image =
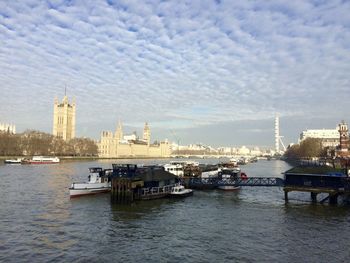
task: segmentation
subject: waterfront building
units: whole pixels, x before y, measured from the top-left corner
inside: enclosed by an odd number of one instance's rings
[[[262,155],[262,151],[258,148],[260,147],[252,147],[254,148],[250,150],[250,155],[253,156],[258,156]]]
[[[238,152],[236,152],[240,155],[250,155],[250,149],[249,149],[245,146],[241,146],[238,150]]]
[[[226,155],[231,155],[232,153],[232,148],[230,147],[219,147],[217,150],[219,154]]]
[[[53,135],[61,138],[64,140],[69,140],[74,138],[75,136],[75,130],[76,116],[75,114],[76,110],[76,106],[75,101],[74,99],[72,103],[69,103],[68,99],[69,98],[65,95],[62,102],[60,104],[57,98],[56,97],[54,103],[53,126]]]
[[[5,132],[13,134],[16,134],[16,126],[12,124],[10,124],[0,123],[0,132]]]
[[[148,123],[145,123],[142,139],[138,138],[136,132],[130,135],[123,135],[123,131],[121,122],[119,122],[115,133],[108,131],[102,131],[100,140],[97,144],[98,146],[99,156],[105,158],[135,157],[169,157],[171,153],[170,145],[167,140],[162,141],[158,143],[151,144],[151,132]]]
[[[339,145],[339,133],[338,129],[310,129],[303,131],[300,135],[299,143],[306,139],[307,138],[314,138],[321,139],[323,148],[324,147],[335,147]]]

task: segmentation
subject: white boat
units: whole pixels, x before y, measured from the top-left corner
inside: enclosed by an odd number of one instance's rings
[[[182,177],[184,176],[184,166],[182,164],[176,163],[171,163],[169,164],[165,164],[164,167],[165,171],[169,172],[177,176]]]
[[[57,157],[51,157],[39,156],[35,156],[31,159],[24,159],[22,160],[22,164],[53,164],[61,162],[59,161],[61,160]]]
[[[240,176],[241,175],[241,171],[240,168],[236,167],[232,168],[221,168],[218,174],[218,178],[219,180],[217,184],[217,188],[221,190],[230,191],[235,191],[240,189],[240,186],[237,185],[237,180]]]
[[[237,166],[238,162],[235,158],[231,158],[229,161],[229,163],[233,165],[233,166]]]
[[[185,197],[193,195],[193,190],[191,189],[186,189],[183,185],[179,184],[178,184],[173,187],[172,187],[171,191],[169,195],[172,198],[178,198]]]
[[[4,163],[7,164],[21,164],[22,160],[21,158],[16,158],[18,159],[10,159],[4,160]]]
[[[109,176],[101,169],[103,168],[95,167],[93,168],[89,168],[89,172],[88,181],[86,182],[74,182],[69,189],[70,195],[72,197],[102,193],[110,192],[111,188],[111,184]]]
[[[172,161],[168,164],[166,164],[163,166],[165,170],[177,176],[182,177],[186,175],[189,176],[189,175],[194,176],[197,172],[198,169],[199,171],[199,163],[194,161]]]
[[[235,191],[240,189],[242,187],[238,186],[229,184],[225,185],[227,184],[219,184],[217,188],[221,190],[228,191]]]

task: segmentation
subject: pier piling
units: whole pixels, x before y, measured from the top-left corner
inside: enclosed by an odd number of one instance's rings
[[[112,201],[118,203],[128,203],[133,201],[134,199],[132,187],[131,180],[127,178],[113,178],[112,182],[111,197]]]
[[[312,202],[317,203],[317,193],[313,192],[311,192],[310,196],[311,194],[311,198]]]
[[[289,199],[288,201],[288,190],[287,192],[285,189],[284,194],[285,203],[288,203]]]

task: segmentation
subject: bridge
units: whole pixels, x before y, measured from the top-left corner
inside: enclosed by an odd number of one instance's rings
[[[245,179],[241,178],[229,180],[220,180],[217,178],[207,178],[209,179],[201,178],[188,178],[184,179],[184,184],[189,187],[191,188],[200,189],[211,189],[215,188],[219,185],[224,185],[247,186],[255,186],[270,187],[275,186],[279,187],[284,186],[284,181],[282,178],[270,177],[249,177]]]

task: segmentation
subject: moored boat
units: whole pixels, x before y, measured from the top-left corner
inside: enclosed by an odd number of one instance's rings
[[[88,181],[86,182],[74,182],[69,189],[70,195],[70,197],[75,197],[85,195],[89,195],[109,192],[111,189],[111,184],[110,180],[109,175],[106,170],[104,171],[99,167],[92,167],[94,168],[89,168],[89,172]]]
[[[35,156],[31,158],[33,159],[24,159],[20,162],[23,164],[53,164],[61,162],[59,161],[61,160],[57,157],[51,157],[39,156]]]
[[[22,160],[21,158],[16,158],[18,159],[8,159],[4,160],[4,163],[7,164],[21,164]]]
[[[221,190],[228,191],[235,191],[240,189],[242,187],[232,184],[219,184],[217,188]]]
[[[199,176],[200,173],[199,164],[198,162],[190,161],[173,161],[168,164],[166,164],[163,166],[165,171],[169,172],[175,175],[180,177],[189,176]]]
[[[178,184],[173,187],[172,187],[171,191],[169,195],[172,198],[180,198],[189,196],[193,195],[193,190],[191,189],[186,189],[183,185],[179,184]]]
[[[230,191],[235,191],[240,189],[240,187],[237,183],[237,181],[241,173],[241,172],[240,168],[236,167],[232,168],[223,168],[219,171],[218,175],[218,179],[217,188],[221,190]]]
[[[169,172],[177,176],[182,177],[184,176],[184,167],[182,163],[175,162],[171,162],[168,164],[166,164],[163,166],[165,171]]]

